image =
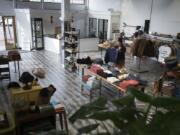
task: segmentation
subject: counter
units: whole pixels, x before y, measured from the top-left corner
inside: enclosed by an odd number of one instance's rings
[[[58,39],[54,36],[48,36],[50,35],[46,36],[48,35],[44,36],[44,46],[45,50],[58,54],[60,54],[60,47],[61,45],[60,40],[62,39]]]

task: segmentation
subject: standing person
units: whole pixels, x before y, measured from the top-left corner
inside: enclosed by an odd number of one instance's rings
[[[121,68],[124,67],[125,63],[125,58],[126,48],[123,43],[123,38],[119,37],[121,38],[118,39],[119,47],[117,55],[117,62],[116,60],[117,67]]]

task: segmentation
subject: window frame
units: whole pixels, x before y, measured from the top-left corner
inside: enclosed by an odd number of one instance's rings
[[[79,5],[85,5],[85,0],[70,0],[70,4]],[[72,1],[83,1],[83,3],[75,3]]]
[[[43,3],[58,3],[58,4],[62,3],[62,1],[58,2],[48,1],[43,0]]]

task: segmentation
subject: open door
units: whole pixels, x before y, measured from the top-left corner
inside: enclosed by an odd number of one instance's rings
[[[16,47],[17,40],[16,37],[16,32],[15,17],[13,16],[2,16],[3,29],[4,33],[5,46],[6,50],[8,50],[15,49]]]

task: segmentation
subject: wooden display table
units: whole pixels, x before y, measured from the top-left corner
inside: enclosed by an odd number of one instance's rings
[[[39,94],[42,89],[43,88],[39,85],[35,86],[32,86],[32,88],[28,90],[23,90],[22,88],[18,89],[10,89],[11,93],[12,103],[13,103],[20,98],[23,98],[23,100],[29,103],[33,102],[36,103],[38,99]]]
[[[49,130],[48,128],[54,129],[56,129],[56,125],[55,114],[54,110],[51,111],[39,112],[33,113],[29,113],[22,115],[16,116],[16,127],[17,125],[16,130],[17,128],[16,133],[18,135],[22,135],[27,132],[33,132],[40,129],[37,128],[43,128],[43,130]],[[48,127],[42,127],[46,124],[45,123],[49,124],[49,127],[47,128]]]
[[[101,53],[101,58],[102,56],[102,51],[108,49],[110,46],[110,44],[98,44],[98,48],[100,49]]]
[[[8,113],[7,111],[8,123],[9,123],[9,127],[2,129],[0,129],[0,135],[16,135],[15,132],[15,123],[13,113],[9,111]]]
[[[17,71],[18,68],[18,74],[20,78],[20,67],[19,63],[22,59],[21,60],[21,56],[18,50],[13,50],[11,51],[6,51],[0,52],[0,56],[7,57],[9,60],[9,62],[14,62],[15,74]]]
[[[85,74],[96,76],[97,79],[100,80],[100,97],[102,92],[102,89],[101,91],[102,83],[102,82],[106,82],[104,83],[108,84],[117,90],[118,90],[119,94],[119,97],[123,95],[124,95],[124,94],[126,91],[127,90],[120,87],[119,86],[112,83],[108,81],[107,80],[106,78],[102,77],[99,75],[95,73],[94,73],[89,69],[82,66],[80,66],[82,69],[82,76],[86,75],[84,74],[87,73]],[[137,89],[143,91],[144,92],[146,86],[144,85],[138,85],[134,87],[137,87]],[[83,85],[81,85],[81,89],[83,92]],[[91,91],[92,92],[91,90],[90,90],[90,95],[92,95]],[[92,99],[91,100],[92,96],[90,96],[90,97],[90,102]]]

